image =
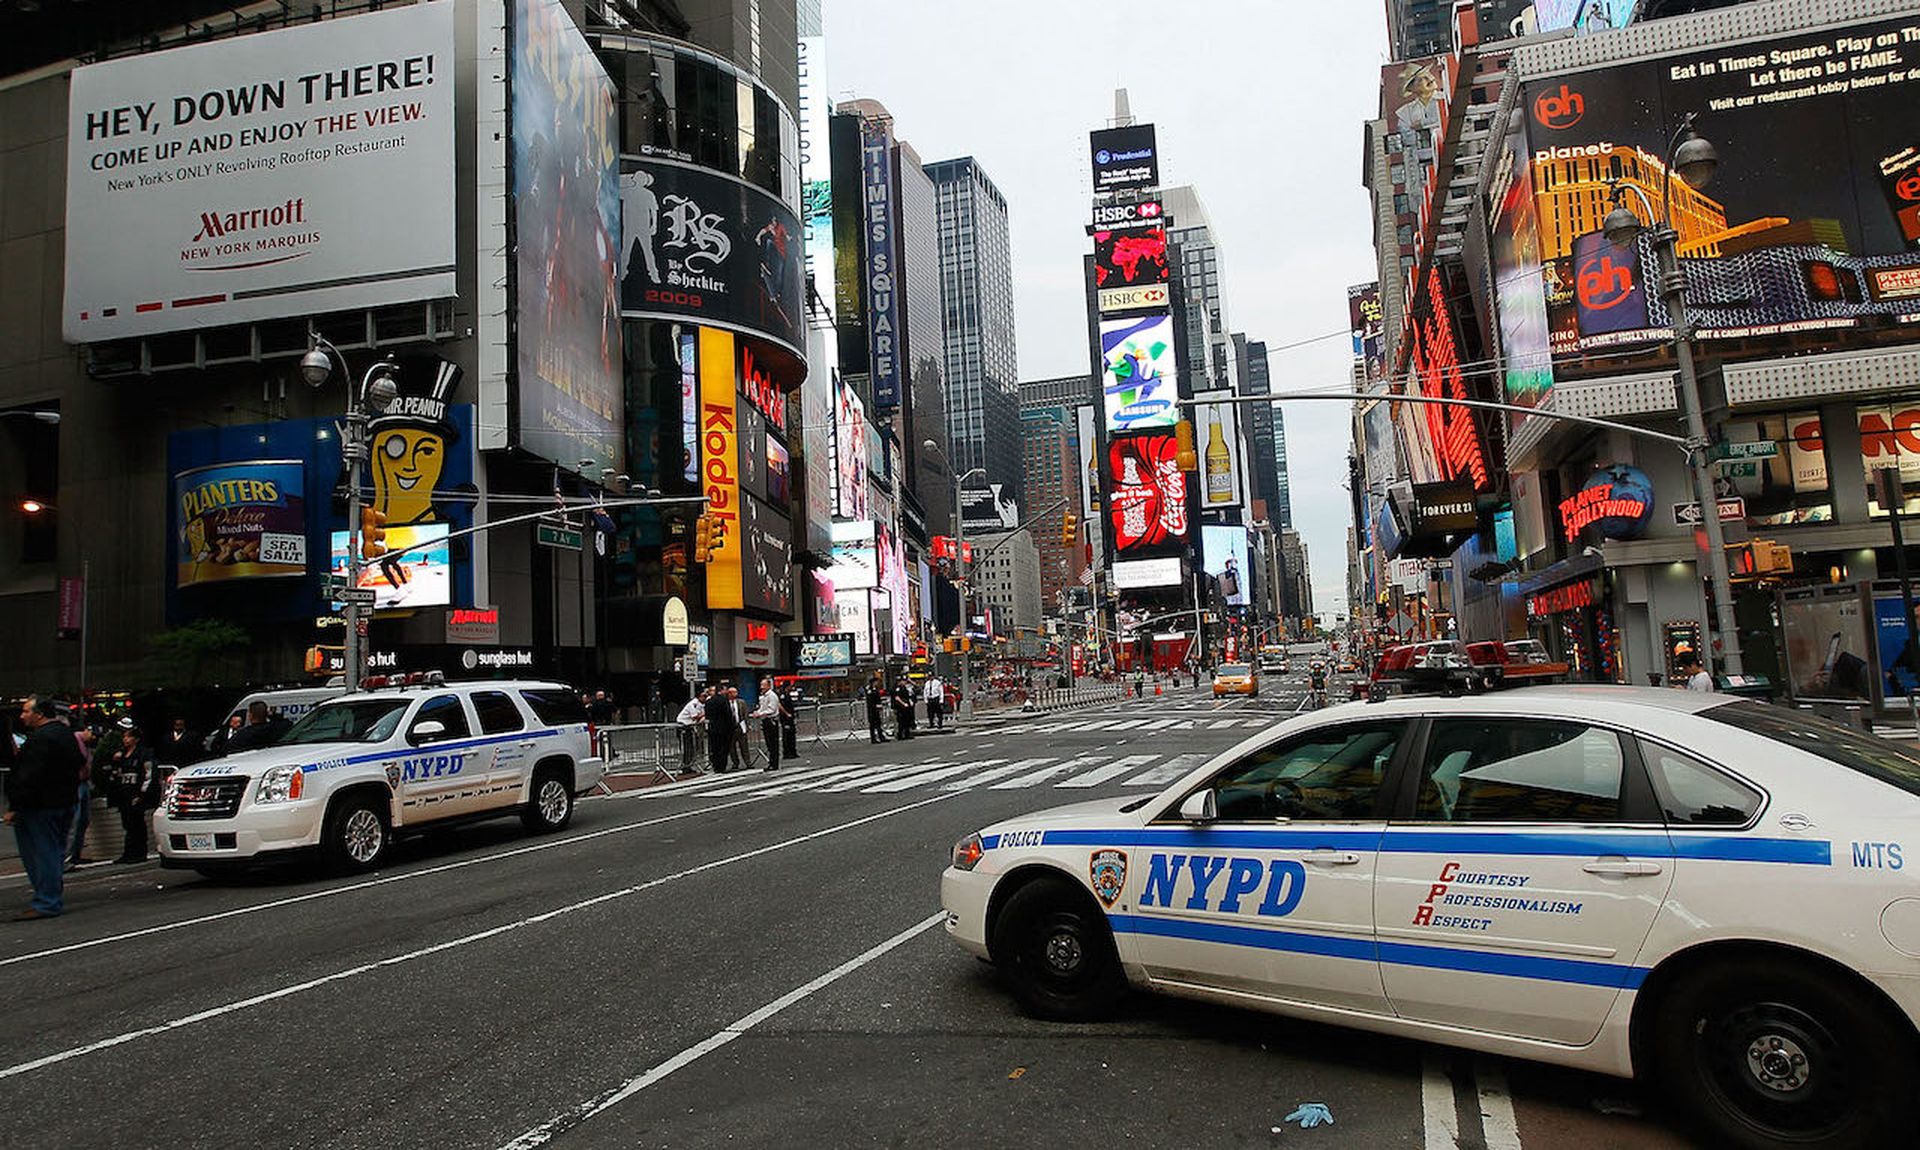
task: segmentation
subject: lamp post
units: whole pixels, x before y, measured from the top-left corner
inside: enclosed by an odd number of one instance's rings
[[[1713,147],[1693,131],[1694,113],[1687,113],[1672,138],[1663,172],[1661,204],[1657,216],[1645,191],[1619,180],[1611,184],[1615,206],[1603,220],[1603,233],[1614,246],[1631,247],[1649,227],[1625,203],[1630,192],[1648,216],[1659,275],[1658,289],[1672,327],[1671,338],[1678,369],[1678,387],[1687,433],[1684,444],[1705,531],[1712,606],[1722,643],[1723,666],[1730,677],[1743,674],[1743,659],[1731,593],[1730,576],[1716,494],[1707,464],[1709,443],[1692,346],[1693,334],[1686,307],[1686,275],[1679,265],[1677,250],[1678,235],[1671,223],[1671,184],[1675,171],[1690,188],[1700,189],[1710,182],[1719,162]]]
[[[968,600],[970,577],[964,566],[965,530],[961,494],[965,482],[976,475],[985,475],[985,469],[977,467],[954,476],[954,522],[956,546],[956,563],[961,576],[956,585],[959,603],[962,640],[961,669],[962,715],[970,719],[974,713],[974,701],[971,689],[971,665],[970,652],[966,649],[970,641],[970,618]],[[943,453],[935,440],[928,438],[923,441],[923,449],[931,453]]]
[[[341,449],[349,471],[347,550],[349,591],[357,591],[364,562],[360,542],[362,466],[367,456],[366,437],[369,410],[383,414],[397,398],[396,363],[386,358],[368,368],[355,387],[344,356],[334,345],[316,332],[309,334],[314,346],[300,359],[300,371],[307,384],[318,389],[331,378],[336,360],[342,377],[349,381],[345,435]],[[361,682],[366,643],[362,634],[363,612],[359,604],[349,597],[345,607],[344,682],[347,692],[357,691]]]

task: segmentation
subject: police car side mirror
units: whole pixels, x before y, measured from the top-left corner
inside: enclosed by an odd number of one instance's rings
[[[1197,823],[1207,823],[1217,820],[1217,804],[1214,790],[1210,788],[1189,795],[1182,803],[1179,809],[1180,816],[1187,821]]]
[[[438,720],[425,720],[415,725],[410,731],[409,739],[415,746],[439,739],[446,734],[447,728],[445,724]]]

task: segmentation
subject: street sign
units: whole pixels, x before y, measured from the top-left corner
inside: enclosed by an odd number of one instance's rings
[[[1674,521],[1678,526],[1699,526],[1703,520],[1699,503],[1695,501],[1671,505]],[[1723,522],[1737,521],[1745,518],[1746,512],[1743,498],[1737,497],[1717,499],[1719,519]]]
[[[1780,447],[1776,441],[1764,441],[1719,443],[1712,446],[1710,453],[1711,458],[1719,460],[1730,459],[1757,459],[1778,457]]]
[[[536,523],[536,539],[539,544],[552,547],[578,551],[583,547],[583,535],[581,531],[542,523]]]
[[[362,607],[373,607],[376,601],[376,591],[372,588],[343,588],[335,593],[335,600],[345,605],[356,605]]]
[[[1720,476],[1727,479],[1758,479],[1760,463],[1758,459],[1736,459],[1723,461],[1718,464]]]

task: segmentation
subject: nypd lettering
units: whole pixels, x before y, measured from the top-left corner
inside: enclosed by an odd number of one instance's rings
[[[456,775],[460,773],[469,754],[462,752],[439,754],[400,759],[400,775],[403,782]]]
[[[1256,858],[1154,853],[1148,860],[1148,874],[1139,900],[1141,907],[1172,907],[1229,914],[1253,913],[1270,917],[1283,917],[1295,911],[1304,896],[1306,877],[1304,864],[1293,860],[1263,860]]]
[[[1503,888],[1509,890],[1527,886],[1533,876],[1492,872],[1463,872],[1458,861],[1449,861],[1442,867],[1437,881],[1431,884],[1426,899],[1416,909],[1411,925],[1485,931],[1491,927],[1491,920],[1436,914],[1436,908],[1454,907],[1567,915],[1579,915],[1583,909],[1583,903],[1561,900],[1534,898],[1518,895],[1455,890],[1455,887]]]

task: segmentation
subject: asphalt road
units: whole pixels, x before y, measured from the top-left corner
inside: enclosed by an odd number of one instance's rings
[[[583,802],[568,833],[529,839],[509,820],[406,842],[378,875],[349,881],[285,872],[223,883],[152,869],[87,874],[71,885],[66,917],[0,929],[0,1146],[595,1147],[1027,1145],[1461,1147],[1680,1146],[1629,1084],[1238,1011],[1138,997],[1113,1022],[1068,1027],[1024,1018],[988,967],[956,951],[938,927],[938,879],[954,839],[991,821],[1068,801],[1146,792],[1301,706],[1300,674],[1250,700],[1218,701],[1192,690],[1062,715],[1011,718],[903,743],[815,746],[780,773],[705,778]],[[1323,1103],[1335,1123],[1306,1130],[1285,1121],[1302,1103]]]

